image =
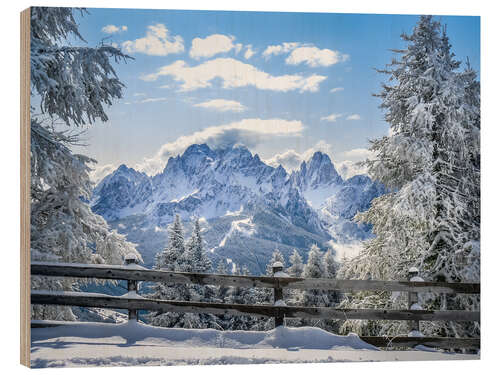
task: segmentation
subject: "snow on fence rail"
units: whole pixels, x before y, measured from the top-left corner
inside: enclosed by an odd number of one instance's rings
[[[404,320],[409,321],[410,331],[419,331],[419,321],[480,321],[480,312],[459,310],[435,311],[431,310],[411,309],[419,292],[480,294],[480,284],[470,283],[455,283],[412,281],[340,280],[334,279],[308,279],[285,277],[282,264],[275,264],[272,272],[280,277],[241,276],[162,271],[145,269],[127,258],[125,266],[109,265],[71,264],[39,262],[31,262],[31,274],[40,276],[90,278],[124,280],[128,282],[128,293],[123,296],[110,296],[102,294],[54,291],[31,291],[31,304],[56,305],[125,309],[129,310],[129,319],[137,319],[137,310],[147,310],[163,312],[198,313],[248,315],[274,318],[276,326],[283,325],[284,319],[298,319],[302,318],[317,319],[337,319]],[[363,291],[391,291],[408,292],[408,310],[343,309],[320,307],[307,307],[275,305],[253,305],[148,299],[137,295],[137,281],[245,287],[274,288],[274,301],[282,300],[282,288],[301,289],[339,290],[346,292]],[[438,337],[412,337],[362,337],[365,341],[377,346],[412,346],[421,344],[443,348],[479,348],[480,339],[443,338]],[[418,270],[410,269],[411,280],[417,279]]]
[[[74,264],[39,262],[31,262],[31,275],[91,278],[136,281],[165,282],[188,284],[246,287],[294,289],[306,290],[310,289],[331,290],[340,290],[345,292],[372,291],[430,292],[453,294],[459,293],[468,294],[480,294],[480,284],[474,283],[463,283],[392,281],[364,280],[314,279],[287,277],[246,276],[177,272],[130,268],[129,266],[109,265]]]

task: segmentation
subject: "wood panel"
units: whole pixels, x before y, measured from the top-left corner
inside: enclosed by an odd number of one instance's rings
[[[26,366],[30,366],[30,267],[30,180],[31,176],[30,165],[30,9],[25,9],[20,16],[20,127],[20,301],[20,363]]]

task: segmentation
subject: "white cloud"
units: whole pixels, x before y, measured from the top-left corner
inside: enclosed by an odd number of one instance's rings
[[[358,162],[354,162],[350,160],[343,160],[345,161],[337,162],[335,165],[337,172],[340,174],[343,179],[348,179],[356,175],[367,174],[368,168],[365,166],[361,166],[356,163]]]
[[[337,171],[343,179],[347,179],[353,176],[361,174],[367,174],[367,167],[360,166],[356,163],[369,159],[373,159],[374,155],[370,150],[362,148],[354,149],[339,153],[334,155],[330,144],[320,140],[317,144],[303,152],[297,152],[296,150],[290,149],[276,155],[264,161],[267,164],[274,167],[281,165],[289,172],[299,169],[300,166],[303,161],[308,161],[316,151],[320,151],[328,155],[332,161]]]
[[[252,45],[247,45],[246,48],[246,50],[244,54],[245,59],[250,59],[256,52],[256,51],[252,49]]]
[[[129,104],[127,105],[133,104],[137,104],[148,103],[166,101],[170,99],[166,97],[154,97],[152,98],[146,98],[138,100],[131,102],[126,102],[123,104]],[[134,94],[135,97],[139,97],[146,96],[146,94],[138,93],[139,94]]]
[[[263,56],[267,58],[273,55],[275,55],[284,54],[289,52],[296,48],[300,45],[298,42],[286,42],[279,45],[271,45],[266,48],[262,54]]]
[[[315,46],[303,44],[295,42],[287,42],[279,45],[271,45],[266,48],[262,54],[264,57],[268,58],[273,55],[287,54],[290,53],[285,62],[290,65],[297,65],[305,62],[308,66],[313,67],[323,66],[324,67],[329,66],[349,60],[349,55],[334,50],[326,49],[321,49]]]
[[[134,93],[133,96],[135,97],[142,96],[146,96],[146,94],[144,93]]]
[[[325,67],[333,65],[342,62],[346,61],[349,57],[347,54],[343,54],[338,51],[327,49],[320,49],[314,46],[305,46],[294,49],[286,60],[286,64],[296,65],[304,63],[311,67],[316,67],[321,66]]]
[[[256,68],[252,65],[241,62],[232,58],[217,58],[192,67],[188,66],[184,61],[179,60],[169,65],[164,66],[154,73],[140,77],[146,81],[154,81],[163,76],[169,76],[181,84],[180,91],[186,91],[210,87],[212,86],[212,81],[219,77],[222,81],[223,88],[232,88],[252,86],[262,90],[269,90],[285,92],[295,90],[302,92],[316,92],[319,88],[319,84],[328,77],[314,74],[306,77],[302,75],[289,75],[273,76]]]
[[[124,32],[128,30],[128,27],[124,25],[120,26],[116,26],[111,24],[109,25],[107,25],[102,28],[101,31],[108,34],[112,34],[122,32]]]
[[[146,36],[132,41],[131,40],[123,42],[122,46],[127,53],[143,53],[148,55],[161,56],[183,52],[184,50],[183,38],[178,35],[172,37],[165,25],[159,23],[157,24],[148,26]]]
[[[166,101],[169,99],[165,97],[157,97],[155,98],[147,98],[139,101],[139,103],[148,103],[153,102]]]
[[[213,110],[221,112],[244,112],[247,108],[239,102],[231,100],[219,99],[214,99],[208,101],[196,104],[194,106]]]
[[[303,161],[307,161],[313,156],[315,152],[320,151],[328,155],[332,158],[331,153],[331,146],[324,141],[319,141],[317,144],[301,153],[296,151],[297,150],[290,149],[283,152],[275,155],[271,158],[264,161],[267,164],[271,166],[276,167],[280,165],[284,168],[289,172],[293,171],[298,169]]]
[[[89,174],[90,180],[92,182],[97,185],[102,179],[112,172],[117,169],[117,166],[112,164],[106,164],[104,165],[96,164],[93,168]]]
[[[358,114],[354,114],[347,116],[347,118],[345,119],[350,120],[360,120],[361,118],[362,117]]]
[[[335,87],[337,88],[332,88],[330,91],[330,93],[333,93],[342,91],[345,89],[342,87]]]
[[[321,117],[320,121],[325,121],[334,122],[341,117],[342,117],[342,114],[332,113],[331,115],[327,116]]]
[[[241,50],[242,46],[241,44],[234,44],[235,36],[228,36],[220,34],[214,34],[203,38],[194,38],[192,41],[192,46],[189,55],[193,58],[197,59],[202,58],[208,58],[220,53],[225,53],[235,49],[236,54]]]
[[[354,162],[363,161],[367,159],[373,159],[374,157],[374,153],[368,149],[364,148],[356,148],[358,149],[353,149],[342,153],[341,155],[345,160],[349,160]]]
[[[177,155],[193,144],[198,144],[205,143],[212,147],[228,146],[240,143],[244,144],[248,147],[252,147],[257,144],[274,136],[283,137],[296,137],[301,135],[304,128],[303,124],[299,121],[292,121],[280,119],[263,119],[256,118],[252,119],[244,119],[240,121],[222,125],[209,127],[189,135],[179,137],[175,141],[164,144],[154,156],[146,159],[141,163],[136,166],[137,169],[149,174],[153,174],[157,173],[163,169],[169,157]]]

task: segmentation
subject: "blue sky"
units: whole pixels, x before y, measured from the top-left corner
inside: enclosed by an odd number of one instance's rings
[[[383,113],[378,107],[380,100],[371,95],[380,90],[380,84],[386,77],[374,71],[391,61],[393,54],[389,49],[405,47],[399,37],[402,32],[410,33],[419,16],[336,14],[182,11],[113,9],[90,9],[90,14],[77,18],[81,33],[92,47],[104,41],[116,44],[136,59],[116,66],[117,73],[126,86],[123,99],[116,102],[108,111],[110,121],[90,126],[86,136],[89,146],[83,151],[99,161],[96,178],[123,163],[154,175],[163,168],[169,156],[176,155],[192,142],[205,142],[214,147],[235,142],[244,144],[271,164],[281,163],[289,169],[318,149],[329,153],[336,164],[346,165],[367,157],[368,140],[387,134],[388,126],[383,120]],[[453,50],[460,61],[468,57],[477,71],[480,65],[480,17],[437,16],[447,27]]]

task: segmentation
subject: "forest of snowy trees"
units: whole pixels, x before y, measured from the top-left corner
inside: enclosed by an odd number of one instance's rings
[[[375,199],[368,210],[357,215],[357,221],[372,225],[374,237],[366,241],[360,255],[338,263],[334,249],[325,251],[312,244],[306,260],[295,250],[287,260],[278,249],[267,262],[266,275],[271,277],[273,264],[280,262],[286,266],[285,271],[290,277],[394,280],[406,280],[409,267],[419,268],[422,279],[429,281],[480,282],[480,87],[476,72],[466,63],[464,67],[455,59],[445,27],[430,16],[422,16],[411,34],[403,34],[404,49],[394,51],[398,56],[381,73],[389,76],[378,95],[390,130],[389,135],[372,141],[371,150],[376,157],[365,162],[370,177],[386,186],[390,192]],[[115,47],[105,44],[95,47],[65,45],[70,36],[84,43],[70,8],[35,8],[31,12],[31,88],[34,96],[31,112],[31,259],[57,262],[122,264],[125,255],[134,254],[140,259],[136,246],[110,227],[102,217],[92,212],[88,203],[92,188],[89,175],[93,159],[72,153],[71,147],[82,142],[82,126],[108,120],[104,107],[122,96],[123,84],[116,75],[111,62],[123,62],[131,58]],[[250,270],[243,264],[229,266],[225,259],[213,265],[204,246],[199,221],[195,220],[190,238],[186,240],[180,216],[168,227],[169,237],[164,249],[156,255],[155,269],[172,271],[248,275]],[[274,304],[272,290],[267,289],[155,283],[148,296],[158,299],[246,304]],[[342,294],[333,291],[311,290],[284,290],[284,304],[291,306],[391,309],[407,308],[407,295],[389,292]],[[216,316],[209,314],[184,314],[167,312],[145,314],[142,319],[153,325],[167,327],[266,330],[274,327],[274,320],[244,316]],[[307,321],[289,320],[288,325],[310,325],[341,333],[353,332],[374,336],[407,334],[407,323],[395,321]],[[439,295],[428,293],[420,295],[419,304],[425,309],[479,310],[479,296]],[[479,336],[479,323],[447,322],[423,322],[420,329],[426,336]],[[75,318],[70,308],[32,305],[33,319],[71,320]],[[32,277],[32,289],[63,290],[79,290],[78,281]]]
[[[166,248],[156,255],[155,269],[182,272],[191,272],[242,275],[249,275],[248,267],[231,263],[231,270],[226,260],[222,259],[216,265],[212,265],[203,246],[203,240],[198,219],[194,221],[191,238],[185,241],[183,225],[178,215],[169,227],[169,239]],[[240,304],[274,304],[273,290],[266,288],[253,288],[155,283],[149,296],[156,299],[169,300],[209,302]],[[155,326],[186,328],[212,328],[228,330],[265,330],[274,328],[274,319],[266,319],[247,316],[216,316],[209,314],[159,313],[153,312],[143,317],[147,322]],[[279,250],[275,250],[266,267],[266,276],[273,276],[273,265],[278,263],[290,265],[285,270],[287,275],[293,277],[316,278],[335,278],[338,267],[333,250],[321,252],[317,245],[312,245],[305,265],[299,253],[295,250],[287,261]],[[316,290],[299,291],[295,290],[286,290],[283,303],[289,306],[313,306],[332,307],[337,305],[340,297],[337,292]],[[337,326],[335,322],[329,322],[324,320],[311,322],[294,320],[287,324],[292,326],[305,325],[314,325],[332,329]]]

